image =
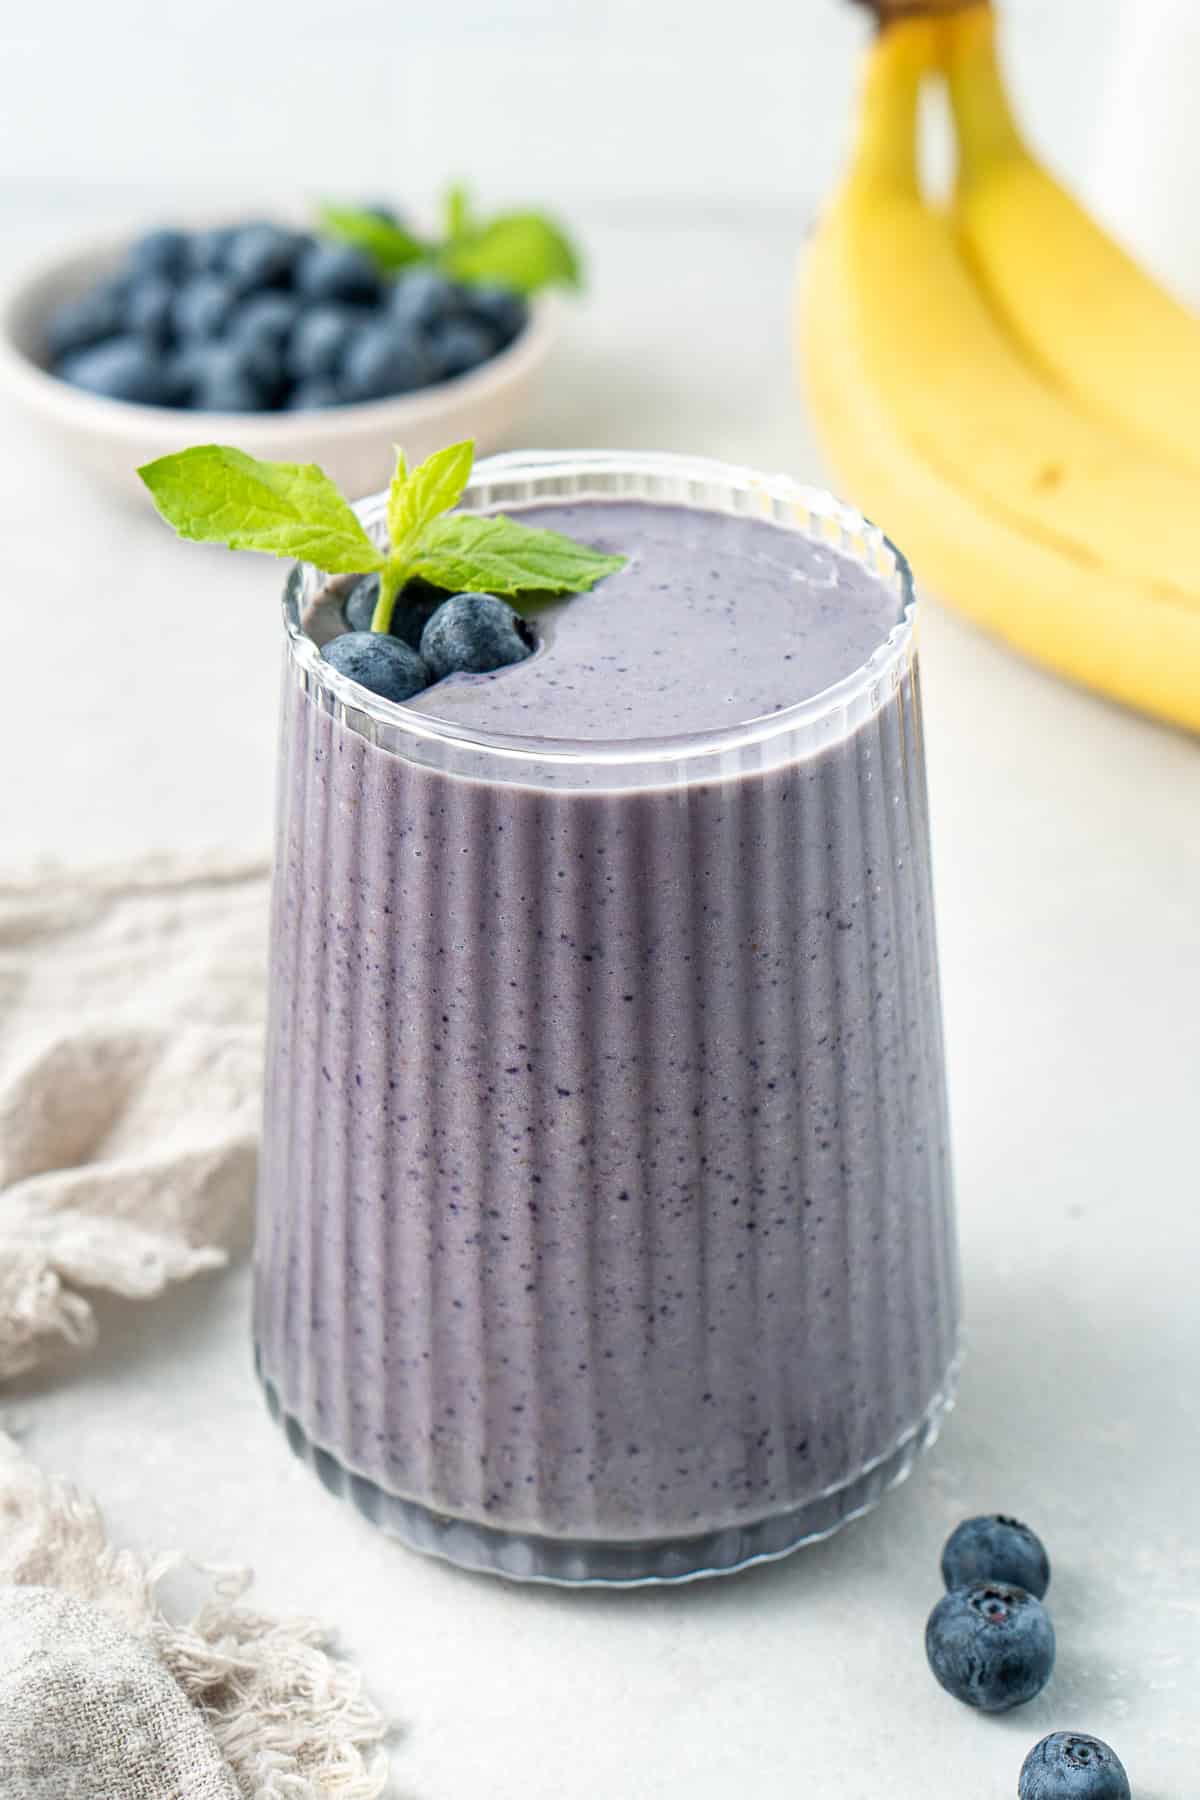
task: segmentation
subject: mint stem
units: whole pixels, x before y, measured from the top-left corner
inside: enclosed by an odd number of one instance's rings
[[[370,631],[385,634],[390,631],[396,599],[407,578],[408,569],[406,560],[392,557],[385,565],[380,577],[380,593],[371,621]]]

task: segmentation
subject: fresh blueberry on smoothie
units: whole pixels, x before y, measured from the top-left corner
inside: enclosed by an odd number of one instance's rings
[[[328,575],[357,574],[341,605],[349,634],[335,636],[322,653],[332,667],[383,698],[403,703],[452,673],[490,673],[527,658],[531,645],[518,613],[503,596],[580,594],[625,566],[625,556],[600,552],[557,531],[498,516],[480,517],[455,510],[470,477],[474,445],[464,441],[435,454],[410,472],[400,453],[387,500],[388,545],[377,545],[334,485],[317,466],[263,463],[229,446],[207,445],[165,457],[139,471],[158,509],[183,537],[313,561]],[[200,375],[220,392],[241,378],[240,366],[222,364]]]

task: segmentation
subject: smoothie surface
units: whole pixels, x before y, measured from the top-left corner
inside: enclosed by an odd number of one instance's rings
[[[465,727],[518,736],[591,740],[651,739],[734,728],[814,696],[859,669],[899,621],[902,603],[891,585],[844,553],[810,540],[802,531],[765,520],[637,500],[588,499],[504,509],[523,524],[559,531],[598,549],[628,557],[626,569],[601,581],[592,592],[525,609],[539,640],[539,651],[524,662],[486,676],[452,675],[408,703],[422,712]]]

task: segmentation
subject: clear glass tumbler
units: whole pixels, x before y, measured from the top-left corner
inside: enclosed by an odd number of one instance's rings
[[[711,736],[613,742],[542,740],[472,732],[367,694],[324,663],[304,625],[323,578],[303,567],[289,578],[267,1082],[256,1263],[256,1357],[271,1409],[325,1483],[406,1543],[474,1569],[564,1583],[636,1584],[727,1572],[826,1534],[872,1505],[932,1439],[953,1394],[958,1354],[958,1299],[919,697],[908,567],[877,530],[826,495],[713,463],[661,455],[569,454],[501,456],[479,466],[463,504],[484,510],[538,500],[616,495],[768,517],[859,559],[894,596],[894,627],[862,669],[815,698]],[[383,497],[360,509],[382,539]]]

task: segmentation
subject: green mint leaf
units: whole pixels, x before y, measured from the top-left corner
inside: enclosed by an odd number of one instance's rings
[[[410,473],[402,476],[402,457],[389,494],[388,523],[393,556],[400,555],[413,538],[458,503],[470,477],[474,453],[474,441],[466,440],[434,453]]]
[[[466,236],[474,227],[473,211],[468,190],[463,183],[455,183],[448,188],[443,198],[443,214],[446,239],[452,242]]]
[[[334,484],[316,464],[295,465],[260,461],[231,446],[201,445],[153,461],[137,470],[162,516],[184,538],[308,561],[329,573],[367,573],[383,568],[386,559]]]
[[[390,543],[394,546],[399,544],[405,532],[404,517],[404,495],[409,479],[409,474],[403,449],[398,444],[395,448],[396,454],[396,465],[389,488],[387,519]]]
[[[582,279],[579,255],[561,228],[545,216],[530,212],[500,215],[443,248],[439,260],[443,269],[452,276],[467,281],[494,281],[527,294],[554,283],[579,288]]]
[[[395,271],[428,255],[428,247],[403,227],[368,211],[324,203],[317,208],[318,228],[326,235],[352,245],[371,257],[384,273]]]
[[[602,554],[556,532],[523,526],[508,517],[455,514],[437,519],[423,531],[412,559],[411,572],[454,591],[486,591],[506,598],[528,591],[554,595],[587,591],[602,577],[624,568],[626,558]]]

